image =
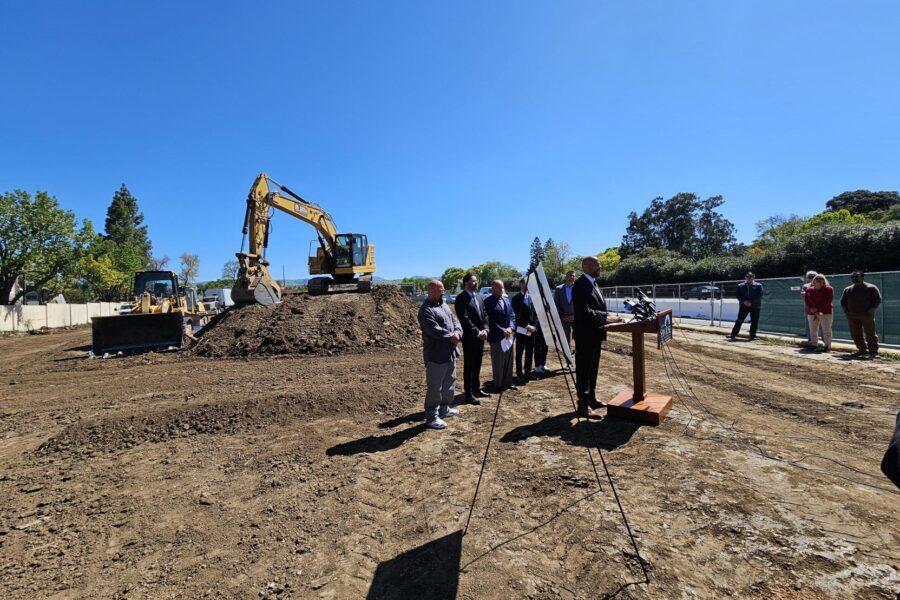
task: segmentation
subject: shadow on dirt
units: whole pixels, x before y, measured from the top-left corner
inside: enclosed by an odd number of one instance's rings
[[[573,422],[576,417],[574,413],[565,413],[546,418],[536,423],[515,428],[504,435],[499,441],[504,442],[519,442],[534,436],[545,437],[558,437],[563,441],[571,445],[591,448],[599,447],[604,450],[612,451],[628,442],[641,425],[633,422],[607,417],[600,421],[580,420]]]
[[[370,600],[394,599],[451,600],[457,597],[463,531],[458,530],[449,534],[408,551],[378,565],[366,598]]]
[[[424,422],[388,435],[376,436],[369,436],[348,442],[338,444],[326,450],[327,456],[346,456],[364,453],[384,452],[395,449],[426,430],[426,426]]]

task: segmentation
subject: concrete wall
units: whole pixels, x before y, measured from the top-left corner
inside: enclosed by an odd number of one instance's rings
[[[0,332],[8,332],[19,331],[24,332],[44,328],[56,328],[88,324],[93,316],[108,316],[116,314],[122,302],[98,302],[97,303],[79,304],[16,305],[8,306],[0,306]]]

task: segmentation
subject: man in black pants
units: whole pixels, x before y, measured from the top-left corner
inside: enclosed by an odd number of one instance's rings
[[[729,339],[734,340],[737,336],[744,321],[749,313],[751,321],[749,335],[749,340],[755,340],[757,331],[763,293],[763,286],[759,283],[755,282],[755,276],[752,272],[748,272],[745,276],[745,281],[737,286],[737,298],[740,304],[738,315],[730,335]]]
[[[599,419],[603,416],[595,410],[604,406],[596,397],[596,381],[598,375],[602,341],[606,339],[605,324],[613,322],[619,322],[622,318],[608,315],[605,301],[596,282],[596,277],[601,273],[601,266],[597,257],[589,256],[583,259],[582,264],[583,275],[574,283],[572,292],[574,311],[574,336],[576,347],[576,384],[578,397],[577,411],[580,416],[592,419]]]
[[[537,320],[537,315],[527,290],[526,280],[524,278],[519,281],[520,293],[513,297],[511,302],[515,317],[517,328],[523,328],[527,333],[516,332],[515,336],[516,348],[516,376],[518,385],[523,385],[531,379],[532,361],[535,348],[535,335]],[[525,357],[523,370],[523,352]]]
[[[479,405],[481,399],[491,395],[481,390],[480,375],[484,350],[484,344],[488,334],[487,316],[484,305],[483,299],[478,292],[478,279],[474,273],[470,272],[463,277],[464,291],[457,296],[455,303],[455,310],[463,330],[463,336],[462,340],[464,364],[464,387],[465,401],[470,404]]]

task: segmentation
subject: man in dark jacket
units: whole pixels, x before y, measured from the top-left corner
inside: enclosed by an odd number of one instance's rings
[[[464,364],[464,392],[466,402],[476,405],[480,404],[480,399],[491,395],[481,390],[480,375],[484,350],[484,344],[488,336],[488,321],[483,299],[478,292],[478,277],[470,271],[463,278],[464,291],[456,296],[455,310],[463,330],[463,336],[462,340]]]
[[[867,351],[869,356],[873,358],[877,357],[879,347],[875,324],[875,313],[882,300],[879,289],[874,285],[864,281],[864,271],[856,270],[851,275],[852,284],[844,289],[841,297],[840,304],[846,315],[852,338],[858,350],[853,356],[860,357],[865,355]]]
[[[535,333],[537,326],[537,315],[527,290],[525,278],[519,280],[520,293],[514,296],[511,301],[517,327],[515,335],[516,353],[516,384],[523,385],[531,379],[532,363],[535,346]],[[524,355],[524,371],[523,368],[523,353]]]
[[[567,341],[571,343],[574,318],[574,306],[572,300],[572,291],[575,280],[575,275],[574,271],[567,271],[564,282],[554,290],[554,301],[560,316],[561,321]]]
[[[428,296],[421,306],[418,315],[418,319],[423,339],[423,356],[426,368],[425,418],[427,427],[434,429],[446,429],[444,418],[458,414],[460,410],[450,407],[455,392],[457,347],[461,340],[463,331],[455,315],[443,298],[444,286],[439,280],[431,280],[427,289]]]
[[[755,281],[755,276],[752,272],[748,272],[745,276],[745,281],[737,286],[737,298],[739,302],[738,316],[735,322],[729,338],[733,341],[737,336],[741,327],[749,313],[751,321],[749,335],[749,340],[755,340],[757,331],[763,293],[763,288],[761,284]]]
[[[887,450],[883,458],[881,465],[882,472],[900,489],[900,412],[898,412],[896,419],[895,429]]]
[[[576,366],[577,408],[579,416],[598,420],[603,416],[594,409],[604,406],[596,397],[596,381],[598,375],[602,341],[606,339],[605,324],[622,320],[618,317],[608,315],[605,301],[596,282],[596,278],[600,273],[601,267],[598,259],[589,255],[582,260],[582,276],[575,282],[572,292],[574,311],[574,335],[576,347]]]
[[[512,347],[508,346],[504,351],[503,345],[513,343],[516,325],[514,312],[510,302],[504,295],[504,285],[502,281],[494,280],[491,287],[491,294],[484,302],[489,324],[487,341],[489,342],[492,368],[494,389],[500,391],[507,389],[516,389],[512,381]]]

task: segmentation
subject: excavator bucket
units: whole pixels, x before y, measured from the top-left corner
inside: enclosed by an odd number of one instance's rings
[[[277,304],[281,302],[280,291],[260,277],[255,285],[249,286],[243,285],[239,282],[235,284],[231,291],[231,298],[237,304],[257,303],[266,306]]]
[[[122,351],[147,350],[155,348],[184,347],[184,327],[183,316],[180,312],[168,313],[133,314],[92,318],[92,349],[95,355],[100,355]]]

